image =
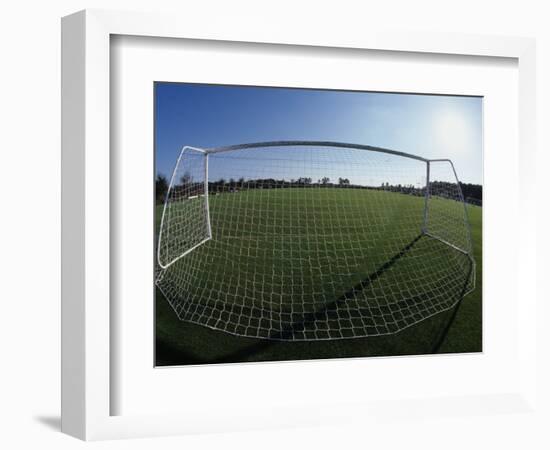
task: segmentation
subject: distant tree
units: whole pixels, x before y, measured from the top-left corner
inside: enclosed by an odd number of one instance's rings
[[[165,199],[168,189],[168,184],[167,180],[165,176],[159,174],[156,178],[155,183],[155,192],[156,202],[158,203],[162,203],[166,200]]]
[[[181,176],[180,181],[182,185],[186,185],[191,183],[193,179],[190,173],[190,172],[187,171]]]
[[[339,185],[348,185],[350,184],[350,180],[348,178],[344,178],[340,177],[338,180]]]
[[[320,180],[321,182],[321,184],[325,185],[329,183],[330,182],[330,178],[326,177],[324,177]]]
[[[476,199],[476,204],[482,205],[482,186],[478,184],[462,183],[461,181],[460,186],[462,190],[464,198],[469,198]]]

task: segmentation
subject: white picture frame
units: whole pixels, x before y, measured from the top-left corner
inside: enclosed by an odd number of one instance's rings
[[[330,33],[312,24],[305,29],[281,29],[275,24],[243,21],[239,26],[222,21],[205,24],[170,15],[88,10],[65,17],[62,23],[62,147],[62,403],[62,431],[85,440],[155,436],[226,430],[240,430],[322,423],[354,417],[352,422],[379,414],[390,416],[390,406],[377,402],[375,406],[363,403],[345,403],[332,406],[330,412],[319,413],[314,405],[300,409],[279,405],[273,421],[267,412],[244,417],[237,412],[230,418],[212,415],[186,413],[160,414],[112,415],[111,395],[116,388],[111,379],[111,334],[115,325],[110,318],[110,260],[111,256],[110,165],[110,37],[114,35],[293,45],[342,49],[365,49],[386,51],[515,58],[519,66],[519,191],[515,194],[523,201],[518,205],[523,230],[535,229],[534,188],[529,174],[535,170],[535,44],[533,39],[432,33],[427,34],[355,30],[339,28],[337,33]],[[536,347],[536,300],[533,264],[536,244],[533,233],[522,233],[518,246],[518,280],[533,289],[523,289],[517,322],[518,332],[519,376],[514,390],[491,396],[473,395],[461,398],[418,399],[406,406],[412,411],[433,406],[435,401],[443,416],[449,411],[458,411],[461,415],[492,414],[504,406],[519,413],[536,408],[536,354],[530,350]],[[267,365],[262,372],[276,371],[274,365]]]

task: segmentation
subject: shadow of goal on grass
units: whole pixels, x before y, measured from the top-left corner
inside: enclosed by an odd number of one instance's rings
[[[210,361],[200,357],[186,358],[188,364],[215,363],[226,363],[250,360],[251,355],[260,354],[270,347],[279,346],[285,343],[296,344],[292,337],[299,333],[313,332],[318,324],[328,317],[338,316],[338,310],[371,288],[372,284],[386,273],[411,252],[421,239],[430,239],[432,238],[422,233],[415,237],[375,270],[358,283],[331,302],[325,304],[316,311],[302,314],[300,319],[286,325],[282,330],[272,333],[268,338],[234,337],[240,341],[238,349],[229,352],[225,355]],[[464,280],[457,284],[456,292],[449,294],[449,298],[455,298],[453,311],[447,323],[443,326],[440,335],[436,336],[433,348],[427,349],[426,353],[438,351],[444,341],[457,313],[462,298],[466,292],[472,269],[472,265],[470,260],[470,268]],[[157,355],[170,355],[172,350],[166,347],[166,343],[157,343],[158,351]],[[403,301],[419,305],[426,300],[421,294]],[[399,331],[387,334],[395,336]],[[370,336],[363,336],[366,340]],[[245,343],[251,341],[250,346]]]

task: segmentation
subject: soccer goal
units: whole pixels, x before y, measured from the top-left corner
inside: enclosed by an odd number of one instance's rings
[[[156,284],[180,319],[241,336],[285,340],[311,340],[349,338],[392,334],[455,306],[475,286],[475,271],[470,229],[463,196],[453,164],[449,159],[429,160],[416,155],[371,146],[329,142],[282,141],[239,145],[207,149],[184,147],[177,160],[163,206],[157,208],[161,218],[158,231]]]

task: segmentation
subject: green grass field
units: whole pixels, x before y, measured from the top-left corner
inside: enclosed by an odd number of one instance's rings
[[[354,269],[349,276],[329,279],[321,274],[306,277],[312,285],[302,287],[305,292],[319,292],[337,297],[382,265],[391,255],[388,249],[398,249],[397,235],[401,241],[408,232],[412,241],[422,222],[420,202],[423,198],[379,191],[347,190],[344,197],[341,189],[319,189],[315,202],[311,201],[311,190],[290,189],[288,194],[262,193],[272,197],[267,209],[259,194],[251,191],[210,197],[210,208],[215,239],[193,251],[189,256],[211,263],[201,268],[202,290],[243,273],[251,277],[250,282],[273,267],[277,268],[270,290],[274,303],[290,307],[295,297],[280,287],[315,256],[317,262],[328,267],[332,262],[319,257],[319,249],[305,231],[314,225],[318,237],[334,235],[334,211],[338,210],[347,217],[338,227],[348,227],[345,232],[353,246],[341,241],[323,240],[323,254],[327,257],[352,254],[354,245],[369,245],[369,259],[353,259]],[[160,291],[156,289],[156,365],[172,365],[258,361],[423,354],[438,352],[478,352],[482,350],[481,207],[468,206],[476,264],[476,289],[464,298],[457,308],[442,312],[394,334],[350,339],[290,342],[250,338],[233,335],[179,319]],[[418,258],[403,258],[398,267],[390,268],[382,275],[398,286],[415,269],[416,283],[427,283],[448,256],[448,249],[424,267],[423,278],[418,273]],[[256,235],[252,249],[245,240],[255,233],[260,219],[263,229],[270,226],[283,236],[293,235],[292,241],[275,242],[272,234],[263,240]],[[359,225],[366,210],[377,219],[377,228],[384,231],[375,239],[366,240]],[[245,299],[253,307],[255,301],[243,288],[243,292],[234,292],[234,298]],[[428,253],[427,243],[420,243],[414,251]],[[232,265],[219,255],[232,254]],[[158,230],[162,207],[158,207],[156,217]],[[380,196],[393,196],[389,203]],[[251,216],[250,211],[261,212],[257,217]],[[246,254],[235,251],[246,248]],[[289,261],[285,266],[277,262]]]

